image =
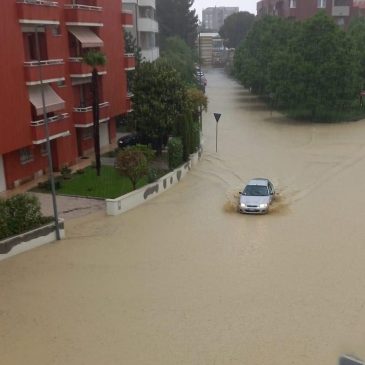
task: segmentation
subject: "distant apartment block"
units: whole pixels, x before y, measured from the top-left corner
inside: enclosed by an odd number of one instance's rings
[[[155,0],[122,0],[122,8],[124,12],[128,12],[132,15],[134,26],[127,29],[133,36],[136,41],[137,45],[141,50],[142,60],[150,61],[151,62],[159,58],[158,34],[159,30],[158,22],[156,20],[156,7]]]
[[[199,33],[197,43],[198,49],[198,53],[200,57],[200,60],[203,65],[209,66],[213,65],[214,66],[221,66],[225,61],[225,49],[223,44],[223,40],[221,38],[218,33]]]
[[[88,153],[93,151],[93,122],[91,80],[91,68],[83,62],[83,57],[89,50],[98,50],[104,53],[107,59],[106,65],[98,68],[99,73],[100,127],[100,142],[102,147],[116,143],[116,118],[127,113],[130,107],[127,91],[127,71],[134,67],[134,56],[126,55],[123,36],[123,26],[133,25],[132,15],[121,11],[121,0],[7,0],[1,7],[0,17],[2,28],[0,39],[2,54],[7,57],[0,70],[0,78],[2,85],[0,92],[1,113],[0,118],[0,192],[12,188],[46,173],[48,168],[45,127],[45,121],[48,120],[49,137],[51,141],[51,155],[54,168],[57,172],[65,165],[72,165]],[[43,110],[42,89],[44,93],[45,110]]]
[[[337,24],[342,27],[346,28],[354,17],[364,15],[365,5],[365,0],[263,0],[258,2],[257,3],[257,15],[259,16],[270,15],[297,19],[302,20],[312,17],[319,11],[325,11],[329,16],[333,17]]]
[[[202,10],[202,24],[204,29],[218,32],[223,25],[226,18],[231,15],[240,11],[238,7],[210,7]]]

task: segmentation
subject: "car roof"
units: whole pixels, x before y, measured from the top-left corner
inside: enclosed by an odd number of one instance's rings
[[[248,185],[255,185],[264,186],[268,186],[269,182],[269,180],[265,178],[253,178],[255,179],[251,179],[247,184]]]

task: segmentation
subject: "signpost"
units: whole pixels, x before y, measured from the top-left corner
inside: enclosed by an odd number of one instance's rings
[[[221,114],[219,113],[214,113],[214,115],[216,122],[216,151],[217,153],[217,149],[218,133],[218,123],[221,116]]]

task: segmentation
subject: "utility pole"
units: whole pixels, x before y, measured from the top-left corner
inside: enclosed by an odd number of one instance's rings
[[[61,239],[59,226],[57,204],[56,200],[55,183],[53,171],[53,166],[51,152],[51,147],[49,135],[48,120],[47,112],[46,108],[44,86],[42,72],[42,68],[40,52],[39,37],[39,32],[38,30],[39,26],[35,26],[35,36],[38,67],[39,76],[41,92],[42,104],[43,114],[45,129],[46,144],[48,163],[49,173],[49,177],[51,188],[52,201],[53,207],[55,226],[56,239],[59,240]]]

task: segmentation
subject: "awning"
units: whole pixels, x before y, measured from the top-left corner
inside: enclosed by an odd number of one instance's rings
[[[79,27],[73,26],[68,28],[69,31],[80,41],[82,48],[89,48],[102,47],[103,45],[103,41],[90,29],[86,27]]]
[[[47,113],[56,111],[61,110],[65,108],[65,103],[56,93],[49,84],[43,84],[45,100],[45,104]],[[41,85],[36,85],[34,86],[28,86],[29,94],[29,99],[31,103],[35,108],[38,116],[43,114],[43,107],[42,100]]]

